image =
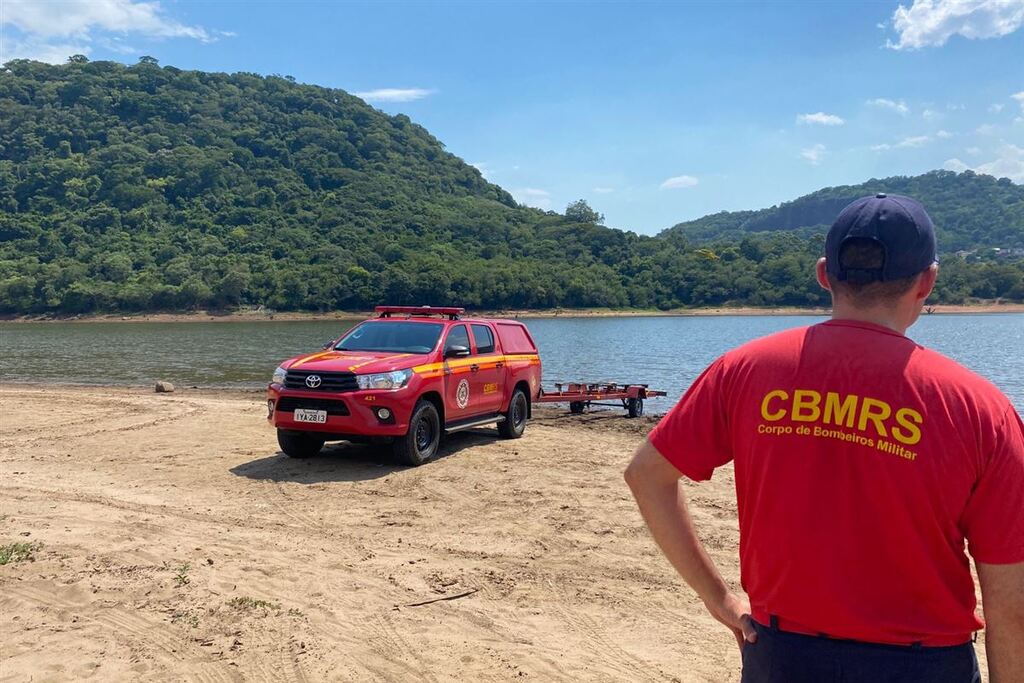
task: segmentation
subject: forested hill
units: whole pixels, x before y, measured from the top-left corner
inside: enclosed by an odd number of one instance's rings
[[[0,314],[62,314],[260,306],[282,310],[363,310],[375,304],[457,304],[475,308],[628,307],[640,308],[727,305],[820,305],[828,301],[811,276],[821,241],[788,234],[759,233],[734,242],[697,245],[679,236],[649,237],[599,226],[600,217],[580,201],[561,215],[520,206],[405,115],[388,116],[341,90],[296,83],[287,77],[183,71],[146,58],[131,66],[76,57],[59,66],[18,59],[0,67]],[[961,261],[943,259],[945,276],[935,299],[958,303],[972,297],[1024,299],[1024,266],[989,254]]]
[[[404,115],[388,116],[343,91],[297,83],[286,77],[182,71],[145,58],[133,66],[75,58],[60,67],[16,59],[0,71],[0,282],[0,309],[79,311],[113,308],[171,308],[260,304],[280,308],[360,308],[381,300],[450,301],[454,290],[471,305],[553,305],[564,302],[564,289],[594,280],[616,281],[616,272],[592,256],[608,242],[624,242],[625,234],[593,226],[566,226],[564,220],[521,206]],[[546,279],[543,292],[516,293],[528,279]],[[581,272],[596,265],[606,270],[599,279]],[[490,261],[485,284],[481,261]]]
[[[879,192],[908,195],[922,202],[936,225],[941,251],[945,253],[983,248],[1024,248],[1024,186],[1016,185],[1009,180],[967,172],[934,171],[919,176],[873,179],[858,185],[826,188],[777,206],[757,211],[723,212],[675,225],[665,232],[682,235],[695,242],[741,238],[746,235],[774,231],[794,231],[805,235],[824,234],[841,209],[854,199]]]

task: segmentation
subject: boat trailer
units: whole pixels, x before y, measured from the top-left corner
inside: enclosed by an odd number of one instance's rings
[[[646,384],[588,383],[555,383],[556,391],[549,393],[542,390],[534,403],[569,403],[570,412],[574,414],[582,414],[587,407],[594,405],[620,406],[626,409],[629,417],[640,417],[644,411],[644,400],[667,395],[664,391],[650,390]]]

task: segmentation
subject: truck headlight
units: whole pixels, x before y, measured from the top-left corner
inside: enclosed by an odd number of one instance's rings
[[[284,385],[286,376],[286,370],[283,366],[279,366],[273,373],[271,381],[272,383]]]
[[[358,387],[362,390],[374,389],[383,390],[390,390],[399,389],[405,386],[413,374],[411,370],[407,369],[384,373],[380,373],[361,375],[356,376]]]

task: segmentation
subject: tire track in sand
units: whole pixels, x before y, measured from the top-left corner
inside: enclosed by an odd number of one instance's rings
[[[550,602],[550,606],[557,612],[567,629],[581,637],[587,650],[592,653],[594,663],[603,665],[613,670],[624,680],[642,680],[647,681],[660,680],[671,681],[672,677],[666,674],[655,666],[628,652],[614,642],[592,618],[557,602]],[[549,579],[548,586],[556,595],[565,593]]]
[[[0,491],[10,492],[16,499],[20,493],[21,497],[37,496],[51,501],[74,502],[113,508],[134,513],[177,518],[221,526],[244,528],[259,531],[270,531],[269,527],[285,528],[290,530],[306,528],[271,520],[258,522],[247,519],[215,514],[207,514],[161,505],[136,502],[92,494],[83,494],[57,489],[49,489],[12,485],[0,484]]]
[[[13,599],[29,606],[42,606],[52,610],[69,612],[121,635],[141,646],[159,662],[172,663],[173,670],[181,671],[181,664],[193,664],[201,670],[189,672],[197,679],[211,683],[233,683],[242,679],[238,672],[230,670],[226,664],[208,660],[209,655],[184,639],[174,638],[164,623],[141,616],[139,612],[117,607],[109,607],[78,603],[72,600],[60,600],[58,591],[48,592],[36,587],[20,585],[6,585],[2,602]],[[88,614],[86,610],[98,610],[97,614]]]
[[[396,627],[390,614],[378,612],[367,619],[364,623],[369,633],[368,642],[375,653],[390,664],[402,669],[404,675],[397,677],[403,679],[435,682],[439,680],[431,673],[428,666]],[[382,677],[386,680],[395,680],[394,672],[388,672]]]
[[[152,419],[121,426],[109,428],[102,427],[82,432],[73,432],[69,434],[54,433],[25,440],[4,441],[5,447],[20,446],[31,446],[45,442],[51,442],[59,439],[64,442],[100,435],[142,430],[147,428],[178,421],[207,412],[206,407],[199,405],[198,404],[172,415],[162,415]]]

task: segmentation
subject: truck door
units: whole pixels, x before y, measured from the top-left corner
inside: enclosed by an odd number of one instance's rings
[[[453,423],[482,414],[484,410],[480,403],[481,395],[479,390],[473,391],[471,376],[474,374],[472,368],[476,361],[471,355],[460,357],[449,357],[449,351],[454,347],[463,347],[471,352],[472,346],[466,325],[460,324],[450,328],[445,343],[445,423]]]
[[[471,328],[474,345],[474,362],[471,366],[470,381],[470,388],[474,398],[479,399],[482,413],[496,413],[501,410],[505,387],[506,372],[503,354],[499,353],[496,347],[494,332],[489,325],[473,323]]]

